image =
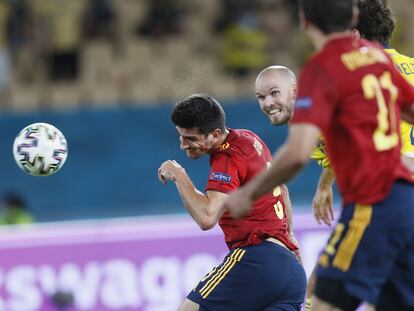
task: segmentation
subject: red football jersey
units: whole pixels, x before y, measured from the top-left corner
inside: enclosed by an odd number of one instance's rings
[[[229,129],[230,133],[226,139],[215,152],[210,155],[210,164],[211,168],[208,181],[206,187],[206,191],[212,190],[227,193],[231,192],[246,183],[262,170],[267,168],[272,158],[272,156],[267,146],[257,135],[250,131],[237,129]],[[297,250],[296,246],[290,242],[288,234],[288,224],[285,211],[285,204],[281,194],[280,187],[276,187],[273,192],[268,193],[254,202],[253,206],[248,215],[240,219],[232,219],[227,211],[218,222],[223,231],[225,236],[225,241],[230,249],[250,245],[255,245],[270,237],[276,238],[284,244],[291,250]]]
[[[299,92],[292,123],[311,123],[320,128],[326,141],[327,152],[336,175],[338,185],[345,203],[356,202],[363,204],[372,204],[380,201],[386,197],[396,179],[412,180],[408,171],[400,161],[401,144],[399,140],[399,131],[400,109],[409,107],[414,101],[414,90],[396,70],[390,58],[382,51],[382,47],[374,43],[347,36],[330,40],[319,53],[314,56],[304,68],[299,81]]]

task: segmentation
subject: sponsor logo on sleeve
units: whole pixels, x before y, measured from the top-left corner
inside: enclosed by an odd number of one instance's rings
[[[312,99],[309,97],[302,97],[297,99],[295,105],[295,109],[309,109],[312,105]]]
[[[209,180],[221,181],[223,182],[230,183],[232,178],[229,174],[227,174],[220,172],[212,172],[209,177]]]

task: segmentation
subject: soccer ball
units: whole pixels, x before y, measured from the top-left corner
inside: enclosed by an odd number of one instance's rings
[[[34,176],[48,176],[54,174],[62,167],[66,160],[67,156],[67,143],[63,134],[54,126],[46,123],[34,123],[21,130],[15,139],[13,147],[13,152],[14,158],[18,166],[25,172]]]

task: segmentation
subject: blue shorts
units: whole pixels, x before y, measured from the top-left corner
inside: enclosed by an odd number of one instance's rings
[[[341,281],[348,295],[375,305],[398,303],[409,307],[414,307],[414,185],[403,181],[396,181],[389,195],[382,201],[373,205],[349,204],[344,207],[338,223],[319,259],[317,277],[336,279]],[[333,293],[338,296],[342,293]]]
[[[277,244],[268,241],[264,241],[258,245],[239,248],[233,250],[227,255],[222,263],[207,274],[186,298],[200,305],[200,311],[265,311],[299,311],[305,295],[306,287],[306,276],[303,268],[292,252]]]

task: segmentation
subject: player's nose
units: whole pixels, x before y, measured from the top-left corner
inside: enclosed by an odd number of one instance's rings
[[[180,138],[180,149],[183,150],[188,149],[189,147],[189,145],[184,139]]]
[[[269,108],[273,106],[273,100],[271,96],[266,96],[263,102],[265,108]]]

